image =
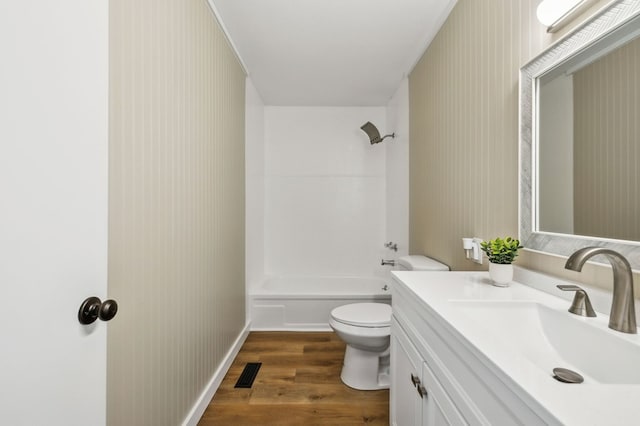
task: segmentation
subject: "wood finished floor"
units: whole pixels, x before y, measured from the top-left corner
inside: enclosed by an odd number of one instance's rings
[[[361,425],[389,425],[389,390],[367,391],[357,391],[346,386],[340,380],[345,344],[333,333],[251,332],[200,421],[198,426],[222,425],[226,426],[261,425],[338,425],[342,426]],[[251,389],[233,388],[247,362],[261,362],[262,365]]]

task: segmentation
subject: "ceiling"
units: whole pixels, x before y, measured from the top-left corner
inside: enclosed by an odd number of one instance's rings
[[[235,47],[254,85],[267,105],[290,106],[385,106],[405,76],[409,73],[437,32],[457,0],[209,0],[213,8]]]

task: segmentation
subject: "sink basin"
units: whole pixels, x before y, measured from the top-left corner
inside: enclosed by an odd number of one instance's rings
[[[449,302],[458,310],[503,343],[551,375],[554,368],[558,367],[567,368],[576,372],[584,377],[586,383],[615,384],[640,384],[640,369],[637,365],[640,358],[640,347],[636,338],[608,329],[606,323],[590,318],[579,317],[566,311],[550,307],[544,304],[531,301],[479,301],[453,300]]]

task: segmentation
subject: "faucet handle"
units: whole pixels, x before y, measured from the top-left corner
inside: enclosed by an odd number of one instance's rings
[[[585,290],[578,286],[574,285],[556,285],[557,288],[563,291],[576,291],[575,295],[571,305],[568,311],[574,314],[582,316],[591,317],[595,317],[597,316],[592,306],[589,298]]]
[[[393,243],[392,241],[389,242],[384,244],[385,247],[389,249],[397,252],[398,250],[397,243]]]

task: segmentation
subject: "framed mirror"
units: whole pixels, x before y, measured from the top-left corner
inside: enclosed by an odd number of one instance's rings
[[[520,77],[520,239],[526,249],[568,256],[579,248],[592,245],[608,247],[625,255],[635,270],[640,270],[640,3],[636,0],[620,0],[611,3],[595,16],[521,68]]]

